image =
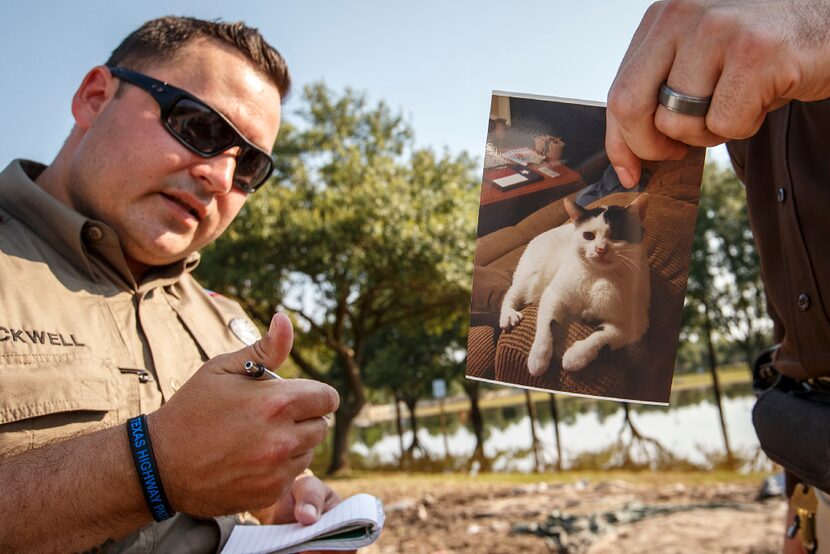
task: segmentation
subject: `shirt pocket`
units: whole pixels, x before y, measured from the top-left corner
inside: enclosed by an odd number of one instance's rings
[[[118,392],[116,377],[118,370],[110,362],[96,358],[84,352],[52,354],[11,354],[0,356],[0,453],[27,450],[64,437],[110,426],[117,422]]]

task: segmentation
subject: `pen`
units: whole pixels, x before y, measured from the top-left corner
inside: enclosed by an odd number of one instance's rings
[[[263,377],[270,379],[283,379],[278,374],[268,369],[262,364],[249,360],[245,362],[244,367],[247,375],[252,378],[257,379]]]

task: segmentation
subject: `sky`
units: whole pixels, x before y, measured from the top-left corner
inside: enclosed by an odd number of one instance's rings
[[[48,163],[53,159],[72,126],[70,100],[88,69],[105,61],[118,42],[147,19],[170,14],[244,21],[258,29],[286,57],[296,87],[284,106],[288,119],[298,106],[302,85],[322,81],[337,92],[349,87],[366,93],[371,102],[384,101],[412,125],[418,145],[459,154],[462,150],[482,159],[491,91],[497,90],[598,101],[603,101],[631,37],[650,1],[642,0],[525,1],[518,3],[477,0],[404,2],[391,0],[287,0],[222,2],[186,0],[136,2],[17,2],[4,6],[4,32],[0,34],[0,107],[0,168],[18,156]]]

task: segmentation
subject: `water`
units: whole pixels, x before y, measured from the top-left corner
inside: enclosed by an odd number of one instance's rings
[[[703,468],[711,467],[713,459],[724,453],[724,445],[717,408],[713,402],[710,388],[674,393],[670,407],[630,405],[631,420],[641,436],[656,440],[676,458]],[[630,444],[633,436],[625,424],[623,406],[613,402],[586,400],[558,396],[557,400],[560,420],[559,426],[564,468],[585,465],[586,456],[610,449],[621,441]],[[532,471],[534,466],[530,425],[522,394],[519,405],[484,410],[485,426],[484,452],[495,471]],[[744,459],[755,459],[760,447],[751,422],[751,411],[754,399],[747,384],[725,389],[723,404],[732,452]],[[397,464],[400,454],[400,443],[393,422],[386,422],[356,430],[351,451],[363,459],[363,466],[372,467]],[[447,414],[447,430],[450,457],[467,460],[473,454],[476,442],[467,420],[468,414]],[[541,445],[541,455],[546,466],[552,465],[556,457],[554,431],[548,401],[536,403],[536,435]],[[418,421],[418,439],[430,458],[439,459],[445,456],[444,441],[438,417],[424,417]],[[651,443],[634,441],[634,446],[628,450],[635,461],[646,462],[654,457],[655,450]],[[405,447],[412,442],[412,431],[406,431],[403,438]]]

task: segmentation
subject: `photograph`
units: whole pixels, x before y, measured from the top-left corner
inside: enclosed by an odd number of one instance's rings
[[[668,404],[682,315],[704,158],[703,149],[693,149],[684,160],[645,164],[639,183],[630,188],[623,187],[605,152],[605,109],[602,104],[518,94],[493,92],[483,169],[472,293],[467,372],[469,378],[532,389],[655,404]]]

